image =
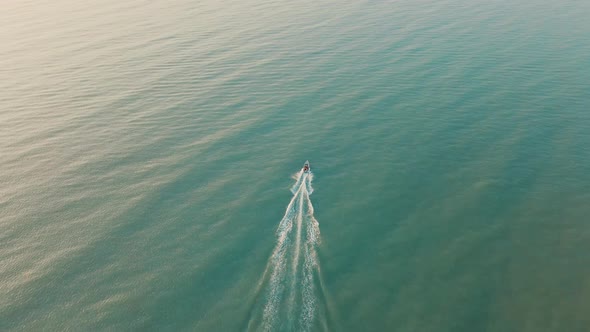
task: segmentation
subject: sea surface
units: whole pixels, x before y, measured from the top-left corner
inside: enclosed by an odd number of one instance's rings
[[[408,332],[587,332],[590,328],[590,1],[586,0],[324,0],[186,0],[152,1],[2,0],[0,14],[0,331],[385,331]],[[311,173],[300,172],[306,159],[311,163]]]

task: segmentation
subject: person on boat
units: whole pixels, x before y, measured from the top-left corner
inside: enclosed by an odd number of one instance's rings
[[[304,168],[304,172],[307,172],[309,168],[308,165],[305,165]]]

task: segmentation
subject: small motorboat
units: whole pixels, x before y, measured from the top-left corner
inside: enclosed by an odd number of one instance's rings
[[[311,171],[309,161],[306,161],[304,164],[303,168],[303,172],[306,173],[310,172]]]

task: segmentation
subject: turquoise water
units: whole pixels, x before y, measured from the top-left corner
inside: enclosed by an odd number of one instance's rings
[[[590,323],[590,55],[590,2],[579,0],[324,1],[188,1],[10,1],[2,2],[0,42],[0,331],[128,331],[306,331],[586,331]],[[314,178],[299,178],[300,167],[309,158]]]

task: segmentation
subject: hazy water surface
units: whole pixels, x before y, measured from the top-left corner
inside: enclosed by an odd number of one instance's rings
[[[590,37],[590,2],[585,0],[307,1],[187,1],[27,1],[5,0],[0,13],[0,331],[166,330],[171,331],[488,331],[500,332],[587,331],[590,324]],[[297,173],[306,159],[312,163],[312,177]]]

